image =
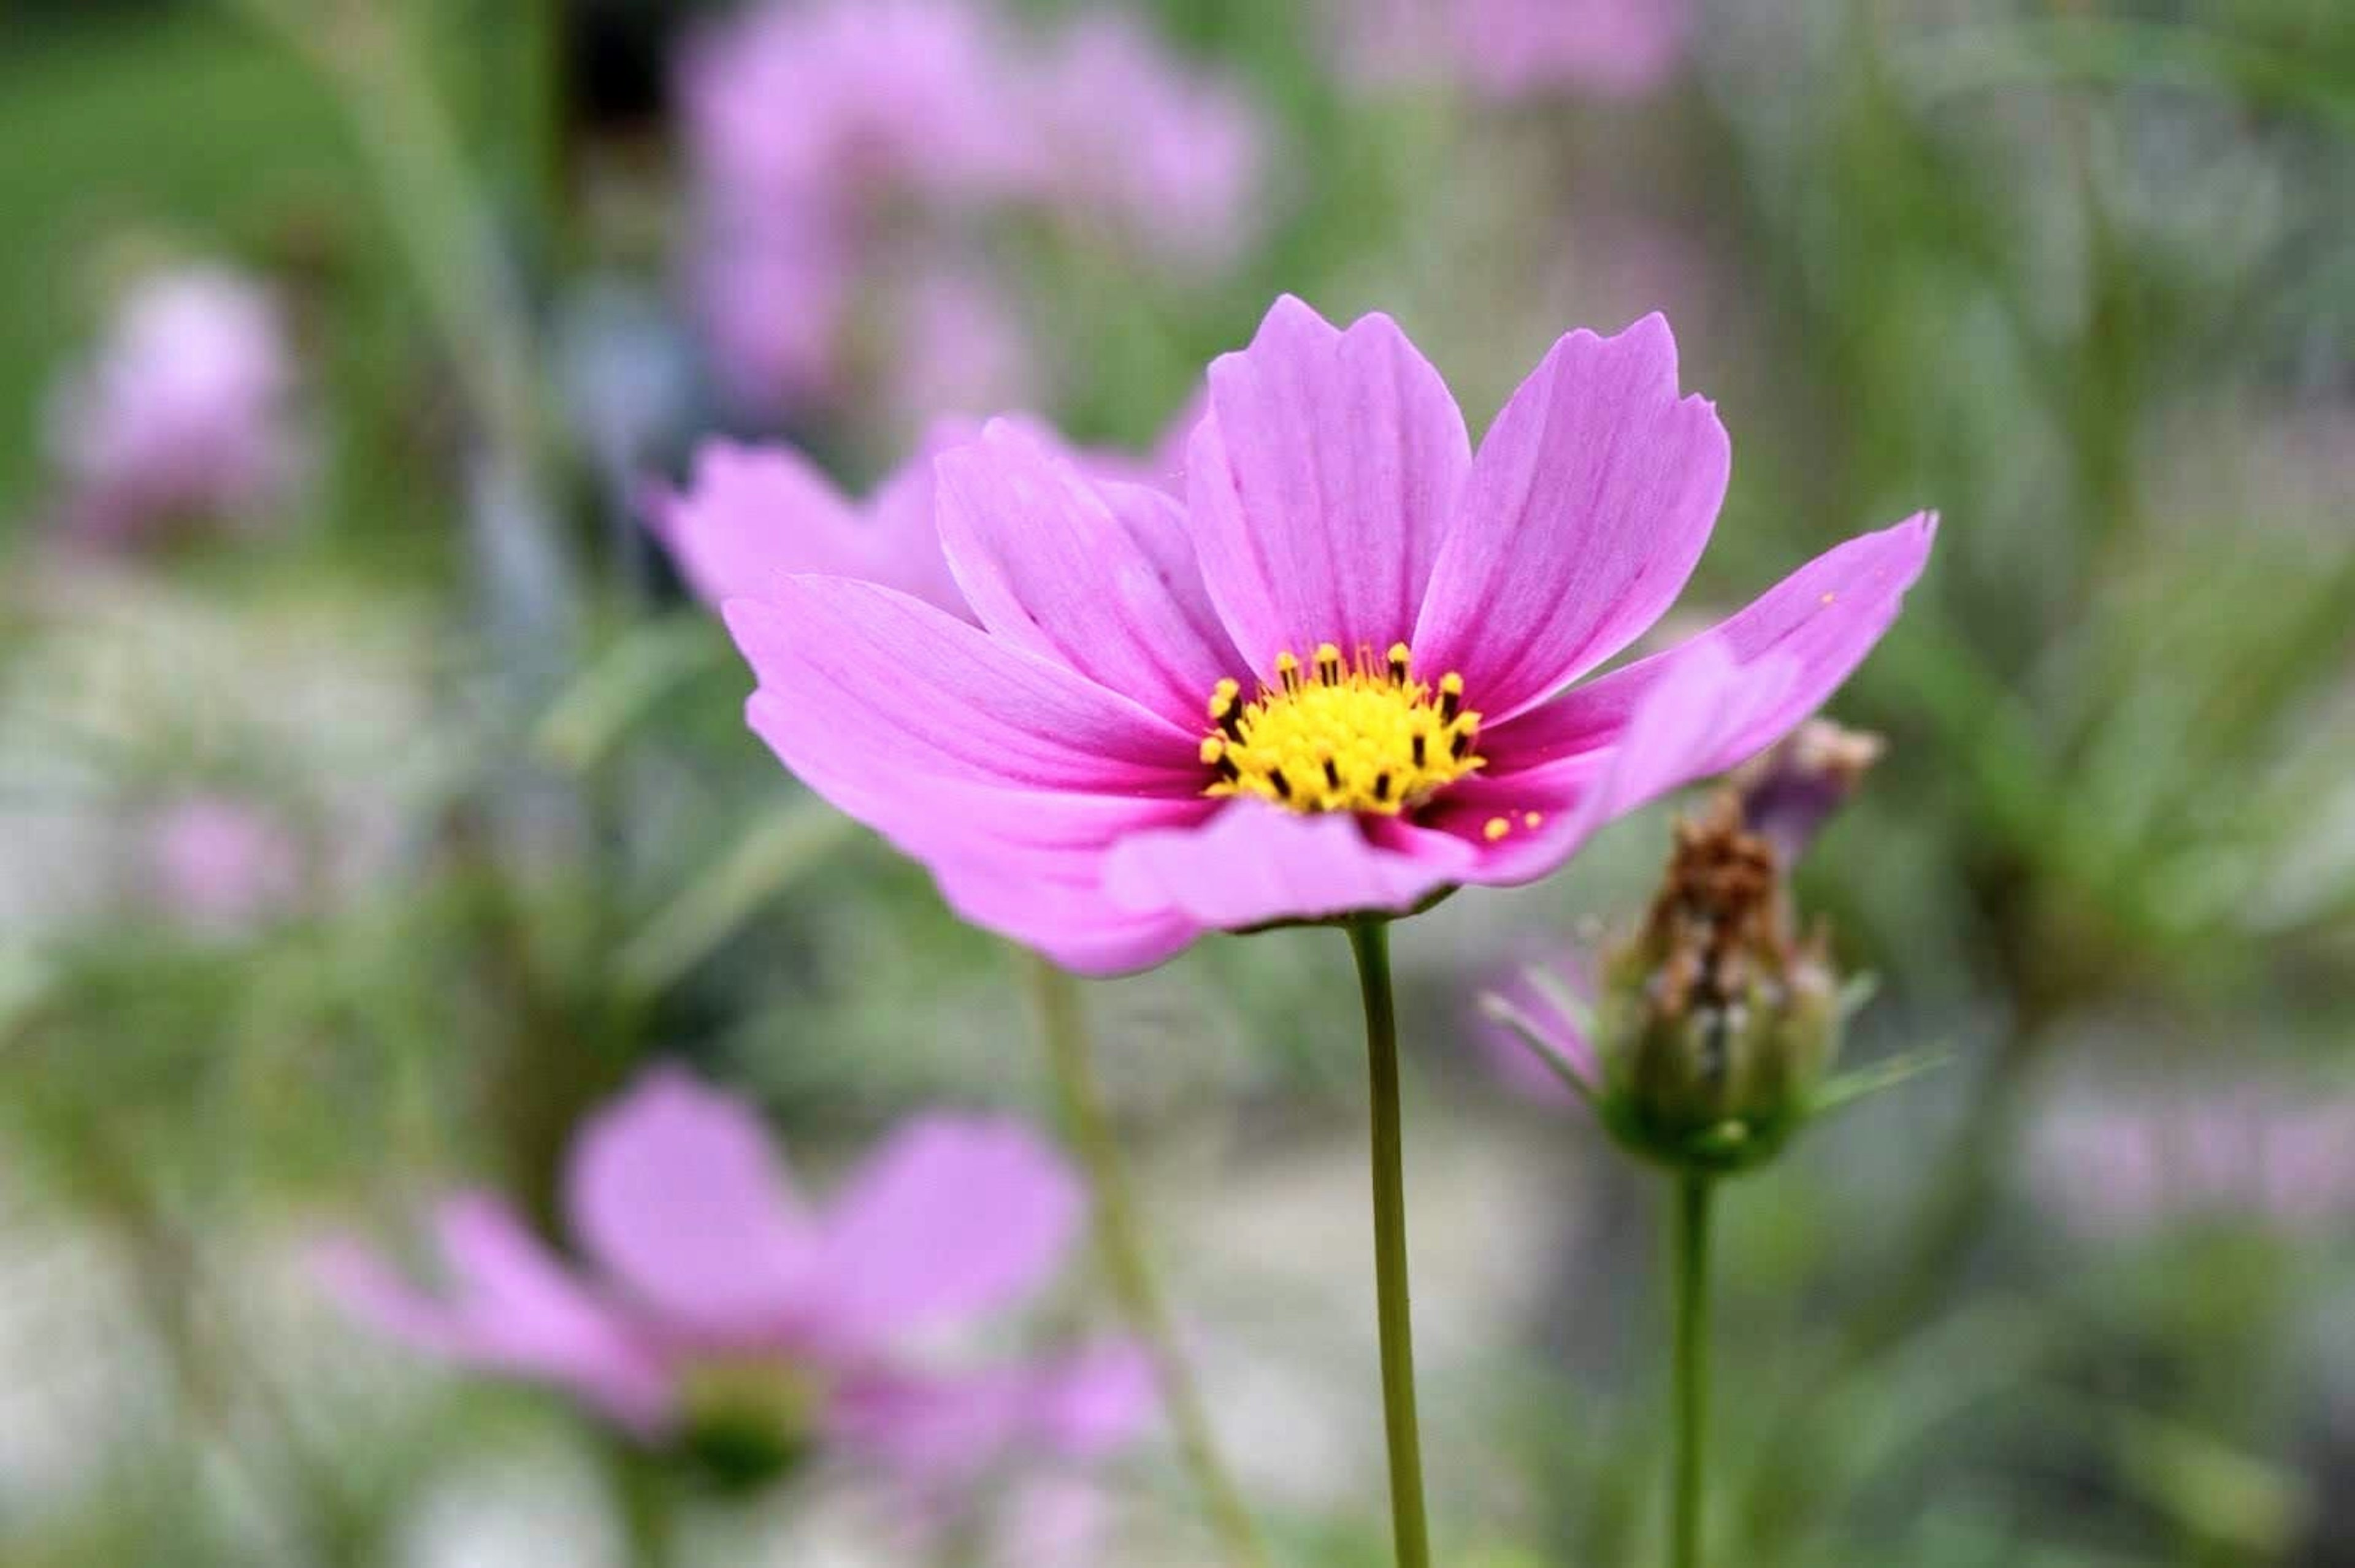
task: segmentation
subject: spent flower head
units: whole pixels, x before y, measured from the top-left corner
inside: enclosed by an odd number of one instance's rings
[[[1861,988],[1842,984],[1820,923],[1801,934],[1786,871],[1884,750],[1881,738],[1815,719],[1735,772],[1699,816],[1676,824],[1669,863],[1646,914],[1632,932],[1572,973],[1540,966],[1483,998],[1484,1010],[1564,1085],[1589,1103],[1615,1138],[1641,1157],[1707,1175],[1732,1174],[1764,1163],[1815,1114],[1912,1075],[1926,1060],[1908,1057],[1832,1080],[1847,1017],[1859,1002]]]

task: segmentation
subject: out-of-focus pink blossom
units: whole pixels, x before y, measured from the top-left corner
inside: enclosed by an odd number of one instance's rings
[[[278,503],[300,472],[302,453],[290,406],[294,379],[293,357],[278,309],[264,287],[225,268],[194,267],[150,276],[124,296],[91,359],[59,384],[48,408],[48,444],[69,490],[66,503],[70,524],[86,538],[118,544],[189,519],[243,521]]]
[[[1005,196],[1024,177],[1029,144],[1004,27],[991,8],[960,0],[829,0],[823,5],[761,4],[710,27],[688,44],[678,79],[700,236],[690,275],[723,390],[741,409],[769,414],[843,393],[851,368],[849,336],[862,289],[884,270],[873,265],[886,251],[963,243],[954,230],[932,234],[910,215],[969,208]],[[876,357],[895,364],[900,345],[895,341]]]
[[[1556,91],[1636,97],[1659,87],[1685,59],[1696,20],[1691,0],[1374,0],[1362,5],[1351,0],[1336,10],[1347,59],[1360,79],[1378,83],[1453,75],[1485,96],[1506,101]]]
[[[806,1425],[780,1438],[808,1437],[911,1484],[931,1506],[1014,1457],[1087,1458],[1131,1440],[1151,1408],[1151,1377],[1140,1354],[1124,1345],[1097,1346],[1065,1358],[944,1371],[929,1349],[943,1332],[971,1327],[1035,1293],[1061,1264],[1082,1220],[1082,1194],[1061,1161],[1027,1133],[1005,1121],[934,1115],[904,1125],[824,1204],[797,1189],[751,1109],[675,1071],[655,1071],[586,1127],[573,1146],[566,1180],[566,1216],[588,1266],[562,1264],[500,1202],[476,1194],[443,1204],[435,1227],[446,1275],[440,1290],[421,1291],[362,1246],[336,1243],[322,1259],[327,1283],[352,1313],[413,1348],[467,1366],[558,1385],[645,1441],[660,1441],[694,1425],[709,1399],[750,1389],[773,1394],[756,1407]]]
[[[1042,126],[1040,172],[1049,199],[1075,213],[1099,218],[1162,257],[1184,263],[1218,264],[1232,259],[1254,232],[1253,205],[1261,187],[1264,130],[1247,100],[1225,80],[1184,66],[1131,16],[1102,13],[1077,22],[1058,42],[1037,91],[1035,111]]]
[[[759,4],[717,24],[691,41],[683,58],[680,88],[690,155],[703,197],[731,218],[753,220],[782,208],[836,204],[885,189],[910,188],[953,200],[982,199],[1007,189],[1025,165],[1028,145],[1009,39],[995,8],[967,0],[823,0],[818,4]]]
[[[853,293],[849,258],[838,236],[819,222],[712,233],[692,262],[692,306],[722,396],[735,407],[766,412],[820,400],[843,379],[844,320]]]
[[[302,874],[301,848],[282,825],[253,804],[225,795],[202,795],[186,797],[167,806],[152,820],[147,830],[147,853],[154,896],[163,909],[193,924],[219,931],[247,927],[290,905],[299,891]]]
[[[913,282],[901,305],[902,332],[884,372],[884,398],[904,426],[920,429],[946,411],[1034,407],[1039,400],[1043,375],[1028,332],[1016,306],[979,269],[939,268]]]
[[[1262,157],[1259,121],[1234,90],[1178,62],[1147,31],[1118,16],[1095,16],[1056,35],[1019,30],[983,0],[823,0],[819,5],[760,4],[708,30],[688,48],[678,76],[698,214],[690,276],[723,392],[744,412],[769,417],[821,401],[856,404],[871,398],[904,419],[1032,400],[1036,356],[1007,288],[988,279],[987,221],[1007,212],[1042,210],[1129,240],[1146,259],[1192,270],[1230,258],[1249,234]]]
[[[2029,1148],[2030,1182],[2042,1200],[2083,1232],[2119,1238],[2200,1219],[2238,1219],[2299,1232],[2338,1225],[2355,1213],[2355,1098],[2302,1098],[2272,1087],[2243,1085],[2207,1091],[2073,1091],[2059,1098],[2031,1132]]]

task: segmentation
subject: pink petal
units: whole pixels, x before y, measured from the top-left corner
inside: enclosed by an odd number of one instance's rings
[[[1412,641],[1419,668],[1463,674],[1469,701],[1494,723],[1508,719],[1619,651],[1660,616],[1681,590],[1709,538],[1728,479],[1731,446],[1710,402],[1678,396],[1676,347],[1667,322],[1656,314],[1610,339],[1580,330],[1561,337],[1501,411],[1473,464],[1456,523],[1439,556]]]
[[[863,775],[834,772],[829,763],[799,764],[800,776],[821,796],[884,834],[899,850],[930,868],[945,901],[962,918],[1024,944],[1080,973],[1103,975],[1146,968],[1180,950],[1200,932],[1192,922],[1169,913],[1137,915],[1114,905],[1102,889],[1102,862],[1108,845],[1133,831],[1197,823],[1219,804],[1194,795],[1142,797],[998,786],[909,774]],[[794,740],[796,726],[815,731],[805,716],[785,711],[766,693],[756,693],[748,707],[751,727],[784,756],[826,752],[824,735],[808,743]]]
[[[1908,591],[1925,565],[1936,527],[1935,514],[1922,513],[1893,527],[1850,539],[1812,560],[1737,614],[1686,643],[1604,676],[1518,720],[1483,731],[1482,750],[1491,760],[1490,776],[1500,778],[1609,745],[1650,690],[1707,648],[1717,647],[1741,667],[1772,657],[1792,660],[1797,672],[1778,705],[1758,711],[1749,727],[1730,737],[1705,773],[1721,771],[1764,749],[1815,710],[1848,677],[1891,624]]]
[[[941,457],[937,466],[941,536],[960,584],[986,628],[1007,643],[1059,662],[1183,725],[1199,727],[1206,698],[1220,678],[1245,671],[1203,590],[1175,501],[1136,486],[1096,486],[1065,458],[1004,421],[993,421],[982,440]]]
[[[1059,1157],[1023,1128],[1004,1120],[931,1116],[906,1125],[868,1160],[826,1216],[824,1261],[832,1341],[840,1349],[865,1348],[904,1333],[964,1320],[994,1311],[1039,1286],[1061,1261],[1075,1235],[1085,1208],[1079,1184]]]
[[[1778,655],[1742,667],[1721,645],[1709,641],[1691,650],[1670,675],[1649,687],[1625,728],[1569,800],[1546,812],[1540,827],[1481,843],[1480,863],[1463,879],[1490,885],[1514,885],[1556,869],[1601,827],[1691,781],[1722,770],[1757,748],[1742,749],[1743,737],[1760,730],[1762,719],[1790,709],[1793,725],[1815,705],[1791,709],[1791,696],[1804,672],[1795,661]],[[1452,812],[1431,826],[1473,837],[1473,817],[1451,802]],[[1510,787],[1510,778],[1491,781],[1490,788]]]
[[[376,1254],[355,1242],[332,1242],[319,1253],[317,1268],[324,1285],[352,1316],[410,1348],[456,1363],[560,1385],[642,1435],[659,1430],[671,1416],[672,1380],[656,1357],[621,1316],[578,1284],[514,1216],[493,1199],[468,1194],[445,1202],[436,1225],[450,1275],[449,1294],[441,1297],[418,1290]]]
[[[574,1232],[602,1268],[672,1326],[693,1336],[738,1342],[778,1335],[808,1299],[817,1236],[773,1151],[767,1131],[747,1104],[705,1087],[678,1069],[656,1069],[590,1122],[574,1143],[565,1182],[568,1215]]]
[[[1348,813],[1301,815],[1256,801],[1236,801],[1199,827],[1154,830],[1128,836],[1114,847],[1104,865],[1104,886],[1114,903],[1135,913],[1179,912],[1208,929],[1241,929],[1281,920],[1319,919],[1368,911],[1402,912],[1461,877],[1474,858],[1460,841],[1394,823],[1367,828]]]
[[[1285,648],[1305,656],[1322,641],[1381,650],[1409,634],[1470,464],[1463,419],[1439,376],[1386,315],[1369,315],[1339,333],[1298,299],[1284,296],[1271,309],[1249,348],[1220,357],[1209,368],[1209,408],[1189,443],[1188,473],[1191,517],[1205,580],[1238,648],[1263,676]]]
[[[1070,1458],[1092,1458],[1113,1453],[1139,1438],[1159,1403],[1158,1382],[1151,1360],[1140,1346],[1123,1342],[1093,1346],[1056,1363],[1033,1370],[1030,1403],[1038,1432],[1057,1453]]]
[[[943,898],[962,918],[1029,946],[1066,968],[1089,976],[1114,976],[1150,968],[1180,952],[1202,933],[1200,925],[1181,912],[1168,910],[1138,913],[1114,904],[1103,886],[1103,859],[1062,876],[1018,857],[977,855],[937,863],[933,869]]]
[[[943,420],[932,426],[912,460],[881,482],[868,504],[856,504],[801,453],[783,445],[754,446],[717,439],[699,447],[686,490],[651,489],[645,505],[648,523],[697,596],[714,606],[733,596],[762,596],[783,574],[842,575],[883,583],[963,617],[968,613],[943,555],[932,519],[932,459],[941,452],[975,437],[977,428],[968,420]]]
[[[738,645],[758,675],[768,715],[762,733],[794,771],[879,781],[899,774],[1089,793],[1196,794],[1200,779],[1197,737],[1059,665],[1025,653],[920,602],[875,585],[835,578],[799,577],[782,580],[762,599],[731,599],[722,609]]]
[[[1092,1348],[1058,1363],[994,1368],[951,1377],[872,1371],[846,1381],[826,1413],[833,1438],[902,1471],[909,1478],[927,1487],[957,1486],[1020,1456],[1092,1459],[1114,1451],[1137,1438],[1156,1400],[1150,1365],[1135,1347],[1114,1345]]]

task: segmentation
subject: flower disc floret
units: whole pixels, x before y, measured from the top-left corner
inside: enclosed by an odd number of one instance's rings
[[[1217,775],[1203,793],[1213,797],[1255,795],[1301,813],[1348,811],[1396,816],[1485,763],[1476,751],[1481,715],[1463,706],[1464,681],[1451,671],[1432,685],[1413,677],[1411,652],[1404,643],[1394,644],[1379,660],[1364,646],[1348,662],[1336,643],[1320,644],[1306,669],[1289,649],[1278,655],[1275,679],[1245,703],[1239,681],[1224,678],[1213,688],[1207,708],[1214,731],[1201,741],[1200,758]]]

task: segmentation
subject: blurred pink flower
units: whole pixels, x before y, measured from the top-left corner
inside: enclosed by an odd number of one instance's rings
[[[958,200],[1001,193],[1018,178],[1027,161],[1028,144],[1009,40],[995,7],[971,0],[821,0],[757,5],[706,28],[691,40],[682,59],[679,90],[692,164],[705,198],[731,219],[760,221],[766,214],[867,197],[886,188],[909,187]]]
[[[281,823],[253,804],[229,796],[208,795],[186,797],[164,808],[148,825],[146,851],[155,899],[169,912],[197,926],[224,930],[247,927],[288,906],[298,895],[302,876],[301,847]]]
[[[1262,183],[1263,127],[1248,101],[1228,81],[1179,62],[1145,27],[1125,14],[1102,13],[1079,20],[1056,42],[1037,90],[1034,111],[1041,126],[1043,193],[1051,203],[1107,220],[1157,257],[1192,264],[1220,264],[1232,260],[1258,227],[1253,208]]]
[[[592,1120],[575,1140],[564,1186],[567,1219],[589,1266],[561,1264],[498,1200],[474,1193],[445,1201],[434,1227],[446,1273],[442,1290],[423,1292],[357,1243],[332,1243],[321,1260],[326,1285],[355,1316],[413,1348],[467,1366],[558,1385],[643,1439],[658,1442],[692,1425],[702,1397],[751,1385],[787,1391],[765,1407],[790,1411],[835,1453],[874,1465],[927,1492],[970,1482],[1012,1456],[1088,1458],[1130,1440],[1151,1410],[1151,1376],[1141,1355],[1124,1345],[1097,1346],[1059,1360],[943,1371],[926,1347],[943,1331],[967,1328],[1032,1294],[1060,1266],[1083,1219],[1081,1189],[1059,1158],[1023,1130],[1004,1121],[932,1115],[904,1125],[822,1206],[808,1201],[781,1166],[765,1129],[750,1108],[677,1071],[660,1070]]]
[[[1661,85],[1683,61],[1696,22],[1692,0],[1376,0],[1362,5],[1352,0],[1339,10],[1347,55],[1361,78],[1377,82],[1423,79],[1452,71],[1486,97],[1511,99],[1559,90],[1617,97],[1639,96]]]
[[[1039,208],[1112,227],[1153,259],[1192,268],[1228,259],[1248,235],[1261,159],[1259,123],[1236,91],[1176,61],[1150,33],[1117,16],[1091,18],[1057,36],[1018,30],[981,0],[824,0],[819,5],[762,4],[708,29],[687,48],[678,76],[698,214],[690,278],[722,391],[743,411],[768,417],[813,401],[876,399],[904,418],[1033,400],[1037,366],[1029,334],[1006,284],[990,279],[985,222],[1006,210]]]
[[[1015,189],[1029,162],[1014,64],[995,10],[963,0],[826,0],[821,5],[761,4],[708,27],[688,43],[678,78],[701,236],[691,273],[722,389],[739,407],[765,414],[842,393],[851,357],[847,336],[860,294],[882,253],[907,249],[906,208],[973,207]],[[899,360],[897,341],[877,357],[886,365]],[[920,236],[918,244],[957,243],[951,236]]]
[[[2029,1172],[2033,1189],[2082,1231],[2122,1237],[2188,1220],[2227,1218],[2267,1223],[2295,1232],[2330,1228],[2355,1213],[2355,1099],[2296,1096],[2273,1087],[2247,1084],[2206,1090],[2122,1092],[2115,1085],[2064,1093],[2041,1115],[2030,1138]]]
[[[734,407],[768,413],[822,400],[840,383],[844,374],[844,324],[854,292],[853,261],[839,237],[815,220],[796,228],[789,223],[708,237],[692,262],[692,307],[722,396]]]
[[[913,281],[901,303],[897,348],[888,358],[883,396],[905,427],[918,429],[951,411],[1022,407],[1037,404],[1044,382],[1028,330],[1013,303],[978,269],[940,267]]]
[[[69,521],[87,539],[120,544],[175,523],[195,520],[246,521],[282,500],[300,471],[302,453],[290,406],[294,381],[293,359],[277,308],[262,286],[226,269],[197,267],[155,274],[137,284],[121,302],[91,361],[60,381],[47,410],[48,447],[67,483]]]
[[[1934,522],[1925,514],[1830,550],[1709,634],[1567,692],[1562,688],[1625,648],[1670,606],[1708,540],[1730,469],[1730,445],[1709,403],[1679,393],[1674,338],[1656,315],[1611,338],[1567,334],[1513,396],[1475,455],[1447,388],[1388,317],[1369,315],[1343,333],[1290,297],[1273,306],[1252,345],[1209,368],[1209,405],[1190,440],[1186,499],[1086,474],[1050,444],[1003,421],[937,461],[939,536],[977,626],[868,581],[773,572],[723,609],[758,682],[748,718],[790,771],[928,866],[959,913],[1081,970],[1106,973],[1159,963],[1206,933],[1369,911],[1405,912],[1455,884],[1518,884],[1549,873],[1612,817],[1762,750],[1807,716],[1872,648],[1926,560]]]

